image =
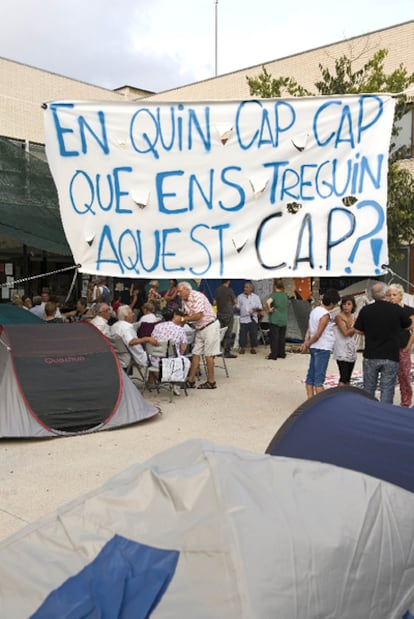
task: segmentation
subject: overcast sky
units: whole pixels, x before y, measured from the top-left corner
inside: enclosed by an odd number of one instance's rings
[[[226,73],[404,22],[413,19],[413,0],[298,0],[283,3],[276,0],[11,0],[2,0],[0,11],[0,56],[110,89],[125,85],[131,85],[152,91],[165,90],[214,76],[217,57],[218,74]]]

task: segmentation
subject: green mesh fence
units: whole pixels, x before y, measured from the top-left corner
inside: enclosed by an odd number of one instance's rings
[[[30,145],[30,153],[25,150],[24,144],[0,137],[0,233],[29,246],[63,256],[70,256],[71,252],[66,240],[61,221],[59,211],[57,192],[44,153],[44,147],[37,145]]]

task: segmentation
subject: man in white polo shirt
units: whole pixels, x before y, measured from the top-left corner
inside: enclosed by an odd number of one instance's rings
[[[111,329],[108,323],[108,321],[111,315],[111,309],[107,303],[98,303],[96,306],[96,314],[94,318],[90,322],[97,328],[108,338],[111,334]]]
[[[149,336],[138,338],[135,330],[133,324],[135,318],[133,310],[127,305],[121,305],[117,313],[118,321],[113,324],[111,328],[111,335],[116,335],[120,336],[132,355],[137,364],[144,367],[147,363],[147,355],[141,344],[150,343],[155,345],[159,342],[154,338]]]

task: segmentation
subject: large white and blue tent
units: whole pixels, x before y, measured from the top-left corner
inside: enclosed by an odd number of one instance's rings
[[[129,618],[263,619],[271,617],[303,619],[409,619],[414,599],[414,494],[403,484],[344,466],[307,458],[254,453],[195,439],[158,454],[146,463],[134,465],[99,488],[0,543],[0,606],[3,617],[44,619],[51,617],[78,619],[82,617]],[[330,401],[332,417],[346,418],[352,406],[358,406],[362,418],[366,406],[380,409],[384,434],[395,419],[412,412],[385,406],[362,395],[359,399],[351,392],[332,394]],[[406,480],[412,478],[413,458],[404,472]],[[368,442],[360,443],[359,449],[369,449]],[[322,423],[317,431],[323,436]],[[315,436],[308,431],[309,442]],[[408,464],[403,458],[402,469]]]

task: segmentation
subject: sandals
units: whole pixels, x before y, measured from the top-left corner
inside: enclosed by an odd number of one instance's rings
[[[216,382],[212,382],[206,381],[206,382],[199,385],[198,388],[199,389],[216,389],[217,387]]]
[[[187,389],[194,389],[196,387],[196,383],[197,382],[193,381],[186,380],[186,382],[185,384]]]

